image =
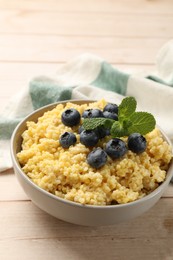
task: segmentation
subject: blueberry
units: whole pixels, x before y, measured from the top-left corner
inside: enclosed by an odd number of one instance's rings
[[[99,139],[99,138],[94,130],[83,130],[80,134],[80,142],[86,146],[88,147],[92,147],[96,145],[98,143]]]
[[[104,164],[105,166],[105,164],[107,160],[107,155],[105,151],[99,147],[98,147],[88,154],[87,159],[88,164],[92,167],[97,169],[102,167]]]
[[[131,133],[133,134],[129,135],[128,140],[128,146],[129,150],[134,151],[132,152],[139,154],[137,153],[141,153],[145,151],[147,143],[145,137],[138,133]]]
[[[106,136],[109,136],[111,133],[110,129],[106,128]]]
[[[98,118],[103,117],[103,112],[101,110],[97,109],[87,109],[89,110],[85,110],[82,115],[83,118]]]
[[[76,109],[72,108],[70,109],[68,109],[63,112],[61,116],[62,123],[67,126],[71,126],[69,127],[75,126],[79,124],[80,120],[81,117],[79,112]]]
[[[106,136],[110,135],[110,130],[102,126],[99,127],[95,129],[97,136],[98,134],[99,139],[101,139],[105,137]]]
[[[111,139],[106,145],[105,150],[108,155],[113,159],[116,159],[121,157],[126,153],[127,149],[126,145],[124,141],[118,138],[113,138],[115,139]]]
[[[64,132],[66,133],[62,134],[59,141],[62,147],[65,148],[69,148],[70,146],[75,144],[77,140],[75,134],[74,134],[70,132]]]
[[[108,111],[109,112],[118,114],[118,106],[115,104],[109,103],[104,107],[103,111]]]
[[[103,114],[104,117],[107,118],[112,119],[117,121],[118,119],[118,115],[115,113],[108,111],[104,111]]]
[[[81,132],[85,130],[82,124],[78,129],[78,133],[80,134]]]

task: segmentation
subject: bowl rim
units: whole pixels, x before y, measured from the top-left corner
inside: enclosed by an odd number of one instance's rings
[[[173,157],[171,160],[169,164],[169,168],[166,175],[166,179],[153,191],[145,196],[136,200],[135,201],[122,204],[108,205],[97,205],[83,204],[65,199],[59,197],[47,191],[40,187],[31,180],[23,171],[17,159],[16,154],[14,150],[14,144],[15,140],[18,130],[23,124],[27,122],[30,117],[39,112],[44,111],[43,113],[49,111],[49,108],[53,109],[56,105],[60,104],[73,103],[84,102],[82,103],[89,102],[96,102],[99,100],[89,99],[74,99],[70,100],[58,101],[44,106],[35,110],[26,116],[15,128],[11,137],[10,146],[10,151],[13,164],[13,166],[27,183],[37,190],[45,195],[62,203],[68,204],[70,206],[95,209],[111,209],[129,207],[134,206],[140,203],[142,203],[148,200],[149,199],[151,199],[164,190],[164,187],[168,185],[173,175]],[[173,152],[173,146],[170,140],[160,126],[157,125],[157,127],[161,132],[166,142],[171,146]]]

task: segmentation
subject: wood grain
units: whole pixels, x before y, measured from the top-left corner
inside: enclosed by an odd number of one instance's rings
[[[6,171],[2,173],[1,172],[0,179],[0,202],[5,201],[25,201],[29,200],[28,196],[25,193],[19,183],[14,173],[13,169],[9,169],[11,170]]]
[[[0,38],[0,55],[1,61],[6,61],[45,62],[64,62],[75,57],[84,53],[92,53],[96,55],[100,56],[108,62],[112,63],[121,64],[146,64],[150,65],[155,63],[156,56],[159,50],[168,40],[164,38],[159,39],[153,38],[134,38],[126,37],[128,38],[114,37],[101,37],[103,38],[92,36],[69,36],[47,35],[15,35],[7,34]],[[141,61],[141,52],[144,58]],[[16,52],[16,50],[20,50],[20,52]]]
[[[114,226],[102,227],[87,227],[77,226],[63,222],[50,216],[39,209],[30,202],[0,203],[1,220],[0,225],[1,234],[0,245],[0,255],[1,259],[5,259],[10,255],[14,257],[9,259],[18,259],[20,254],[25,255],[25,259],[56,259],[57,255],[59,259],[105,259],[106,256],[109,259],[126,259],[128,254],[128,259],[170,259],[173,254],[172,242],[173,238],[173,222],[172,217],[173,211],[173,207],[170,207],[171,199],[161,199],[153,208],[142,216],[137,218],[130,222],[122,223]],[[6,227],[8,224],[8,230]]]
[[[36,0],[38,1],[32,0],[7,0],[9,1],[0,0],[0,9],[13,9],[36,10],[43,10],[55,12],[81,12],[79,13],[86,12],[93,12],[97,13],[106,12],[117,13],[130,14],[128,13],[137,14],[149,14],[156,15],[160,14],[162,15],[169,14],[173,14],[173,4],[172,0],[141,0],[126,0],[117,1],[111,0],[101,0],[97,1],[89,0],[83,0],[81,5],[80,0],[73,0],[72,3],[67,0],[60,1],[54,0]]]
[[[136,17],[132,14],[125,14],[117,13],[116,15],[113,13],[93,13],[89,12],[87,13],[73,12],[75,13],[67,12],[59,12],[58,14],[55,12],[32,10],[8,10],[5,9],[0,11],[0,33],[42,34],[75,35],[86,36],[105,36],[132,37],[173,37],[173,32],[172,27],[173,21],[173,17],[171,14],[154,16],[149,14],[136,14]]]

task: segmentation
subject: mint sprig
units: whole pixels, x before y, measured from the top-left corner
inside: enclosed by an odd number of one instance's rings
[[[125,129],[122,124],[118,121],[115,121],[111,128],[111,136],[114,137],[119,137],[126,136],[128,135],[128,131],[126,127]]]
[[[124,98],[119,106],[118,111],[118,117],[120,121],[121,119],[121,121],[126,119],[135,112],[137,104],[136,100],[132,97],[126,97],[128,98]]]
[[[106,128],[111,129],[112,125],[114,124],[115,120],[106,118],[87,118],[85,119],[84,119],[83,123],[83,127],[87,130],[91,130],[95,129],[100,126],[104,126]]]
[[[147,134],[147,133],[152,131],[155,127],[156,122],[152,114],[145,112],[135,112],[130,116],[130,120],[132,123],[132,125],[128,128],[129,134],[136,132],[138,132],[143,135]]]
[[[119,106],[118,111],[118,121],[112,120],[114,119],[102,118],[88,118],[84,119],[83,123],[83,127],[87,130],[92,130],[97,128],[98,127],[103,126],[106,128],[110,129],[112,137],[120,137],[127,136],[132,133],[136,132],[142,134],[140,135],[144,135],[153,130],[155,127],[156,122],[154,117],[152,114],[145,112],[135,112],[137,104],[136,100],[132,97],[127,97],[125,98],[124,98]]]

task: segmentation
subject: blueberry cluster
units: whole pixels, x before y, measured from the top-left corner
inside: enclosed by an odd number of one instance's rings
[[[94,168],[99,168],[105,165],[108,156],[113,159],[117,159],[121,157],[126,153],[128,149],[136,153],[140,153],[146,150],[146,140],[143,136],[138,133],[134,133],[129,135],[128,139],[127,144],[122,140],[118,138],[114,138],[108,141],[106,145],[105,150],[99,147],[95,148],[88,154],[87,159],[88,164]],[[106,136],[110,135],[110,130],[104,127],[98,127],[93,130],[85,130],[81,124],[78,129],[78,133],[80,134],[80,142],[86,146],[91,148],[97,145],[98,141]],[[118,120],[118,106],[115,104],[108,103],[102,111],[98,109],[90,109],[83,111],[82,118],[101,118],[99,117],[109,118],[114,120]],[[76,109],[72,108],[64,111],[61,116],[61,120],[64,125],[72,127],[79,125],[81,118],[80,113]],[[77,140],[75,134],[70,132],[66,132],[60,136],[60,143],[63,148],[69,148],[70,146],[75,144]]]

